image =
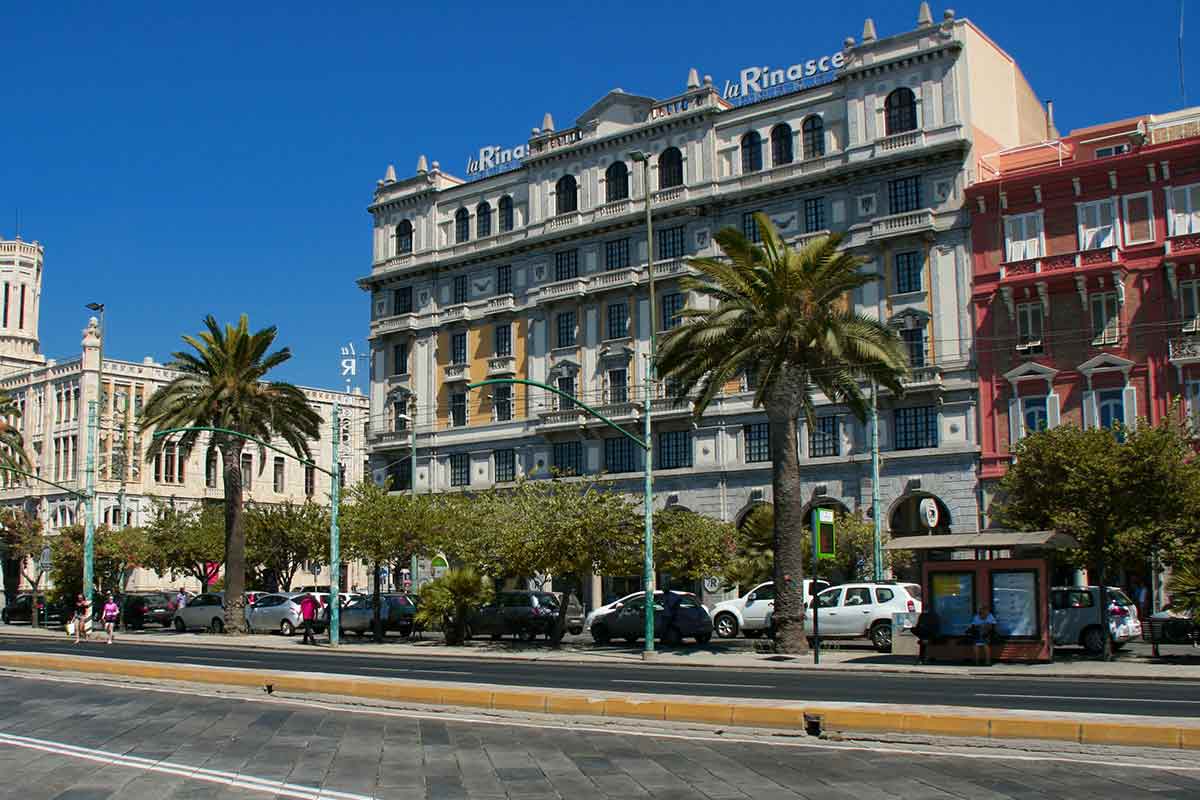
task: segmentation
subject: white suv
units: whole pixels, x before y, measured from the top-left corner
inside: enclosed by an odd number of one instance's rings
[[[741,632],[749,638],[756,638],[769,630],[776,595],[773,581],[767,581],[756,586],[742,597],[720,602],[713,607],[712,612],[714,628],[720,638],[734,638]],[[805,579],[803,583],[804,598],[810,596],[812,583],[812,579]],[[828,586],[828,581],[817,580],[818,588]]]
[[[813,606],[819,607],[819,634],[822,639],[843,639],[868,638],[881,653],[890,650],[892,634],[892,615],[896,613],[920,613],[922,609],[920,585],[909,583],[851,583],[832,587],[819,593],[814,602],[807,610],[806,630],[811,634],[813,627]]]

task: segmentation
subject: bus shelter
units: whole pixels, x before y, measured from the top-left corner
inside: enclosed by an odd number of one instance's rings
[[[920,566],[924,610],[938,616],[937,635],[926,639],[925,656],[927,660],[959,661],[973,659],[973,640],[967,635],[974,615],[981,605],[987,605],[997,621],[990,646],[992,661],[1049,662],[1054,658],[1049,602],[1053,552],[1079,546],[1073,537],[1053,531],[997,531],[973,534],[950,534],[900,537],[887,543],[885,549],[914,551]]]

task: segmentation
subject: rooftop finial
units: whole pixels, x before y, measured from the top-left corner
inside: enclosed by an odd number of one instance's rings
[[[921,2],[919,9],[917,22],[919,28],[929,27],[933,24],[933,20],[930,8],[928,2]]]
[[[699,88],[700,82],[697,69],[693,67],[689,70],[687,80],[687,88],[688,90]]]
[[[425,155],[421,154],[418,160],[416,170],[418,174],[424,174],[428,172],[428,163]]]
[[[385,183],[392,183],[396,182],[396,174],[394,166],[395,165],[389,164],[386,169],[384,179]]]
[[[542,127],[543,132],[548,133],[553,132],[555,129],[553,118],[549,111],[544,116]]]
[[[432,172],[436,173],[440,172],[440,163],[436,160],[432,162]]]
[[[862,36],[862,41],[865,43],[873,41],[877,39],[875,25],[873,19],[869,17],[865,19]]]

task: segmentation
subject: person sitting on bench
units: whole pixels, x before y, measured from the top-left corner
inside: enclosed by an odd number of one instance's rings
[[[975,664],[991,665],[990,643],[995,629],[996,620],[986,604],[981,604],[971,623],[967,634],[973,638]]]

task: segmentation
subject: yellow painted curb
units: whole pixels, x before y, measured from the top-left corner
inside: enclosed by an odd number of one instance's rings
[[[772,704],[617,696],[593,696],[579,691],[525,690],[463,684],[442,684],[346,676],[116,660],[96,657],[31,653],[0,653],[0,666],[94,673],[148,679],[250,687],[272,684],[276,691],[332,694],[389,701],[556,714],[619,717],[682,722],[804,730],[806,716],[820,717],[822,730],[842,732],[888,732],[1000,739],[1039,739],[1100,744],[1200,750],[1200,726],[1167,721],[1163,724],[1020,717],[1011,712],[979,710],[968,713],[914,712],[911,708],[867,709],[803,705],[799,703]]]

